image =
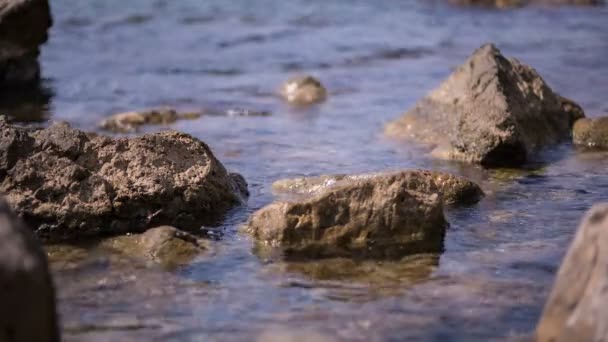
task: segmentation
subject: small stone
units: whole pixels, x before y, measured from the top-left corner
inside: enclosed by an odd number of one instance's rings
[[[302,106],[310,105],[324,101],[327,97],[327,91],[320,81],[311,76],[299,76],[290,79],[282,85],[280,92],[281,96],[289,103]]]
[[[574,125],[573,130],[573,143],[578,146],[596,149],[608,149],[608,117],[594,118],[596,119],[585,118],[577,120]]]

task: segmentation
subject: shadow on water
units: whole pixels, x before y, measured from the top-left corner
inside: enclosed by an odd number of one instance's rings
[[[51,117],[50,104],[54,94],[49,84],[42,80],[41,82],[27,87],[12,87],[0,88],[0,114],[8,117],[10,121],[17,122],[32,123],[43,123]]]

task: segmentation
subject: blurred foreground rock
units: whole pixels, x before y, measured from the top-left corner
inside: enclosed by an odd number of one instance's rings
[[[580,146],[595,149],[608,149],[608,117],[594,118],[596,119],[584,118],[576,121],[573,128],[573,144]]]
[[[52,20],[48,0],[0,0],[0,87],[21,85],[37,81],[40,75],[40,68],[38,62],[39,49],[40,45],[46,42],[48,37],[47,30],[52,24]]]
[[[275,191],[293,192],[296,196],[274,202],[253,214],[244,229],[255,237],[261,244],[261,249],[278,248],[286,257],[301,258],[348,257],[361,258],[398,258],[411,254],[440,252],[443,248],[443,238],[447,224],[443,211],[443,195],[452,203],[471,203],[480,199],[483,193],[479,187],[464,179],[450,175],[426,171],[407,171],[386,174],[351,176],[329,176],[281,181],[274,184]]]
[[[84,236],[140,232],[150,227],[168,224],[183,229],[197,230],[203,225],[216,223],[228,209],[242,202],[248,194],[247,185],[242,176],[228,173],[206,144],[186,134],[174,132],[166,132],[131,138],[114,139],[85,133],[62,123],[40,130],[18,127],[0,119],[0,189],[13,209],[41,236],[56,239],[65,239]]]
[[[475,51],[471,57],[437,88],[420,101],[399,119],[386,126],[386,134],[397,137],[411,138],[435,147],[433,154],[438,157],[482,164],[487,167],[504,166],[517,166],[524,163],[532,153],[570,138],[572,126],[576,120],[584,116],[582,109],[573,102],[554,93],[534,69],[513,58],[507,60],[494,45],[486,44]]]
[[[594,341],[608,341],[608,335],[608,294],[606,290],[608,286],[608,204],[601,204],[595,206],[586,214],[564,259],[557,275],[553,289],[550,295],[537,328],[537,340],[545,342]]]
[[[25,226],[11,211],[8,205],[4,200],[0,198],[0,341],[13,342],[47,341],[59,342],[59,330],[55,302],[55,293],[51,276],[48,267],[46,255],[39,243]]]
[[[327,97],[327,91],[320,81],[311,76],[298,76],[290,79],[283,84],[280,90],[280,94],[285,101],[294,105],[303,106],[314,104],[324,101]]]

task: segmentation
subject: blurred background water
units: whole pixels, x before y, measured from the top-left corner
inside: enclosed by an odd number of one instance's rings
[[[383,125],[397,117],[433,88],[482,43],[493,42],[508,56],[513,56],[535,67],[555,91],[582,104],[588,116],[608,115],[608,9],[604,7],[530,7],[503,11],[445,6],[443,1],[364,0],[340,1],[151,0],[103,1],[52,0],[54,26],[42,51],[43,91],[25,104],[16,95],[3,98],[2,107],[17,120],[37,121],[64,120],[83,130],[97,130],[97,122],[113,113],[166,105],[185,110],[235,108],[269,111],[268,117],[210,116],[147,130],[172,129],[187,132],[208,143],[225,166],[246,176],[252,194],[248,204],[231,212],[222,227],[224,235],[212,244],[214,251],[181,269],[161,271],[114,261],[113,256],[87,255],[74,263],[54,262],[54,267],[66,340],[184,340],[201,341],[286,340],[303,336],[332,340],[389,341],[429,340],[484,341],[526,337],[532,332],[562,256],[583,212],[592,204],[606,199],[608,154],[577,151],[566,145],[542,154],[522,171],[486,169],[427,159],[419,147],[383,138]],[[468,176],[479,182],[489,195],[476,207],[448,210],[450,225],[443,255],[419,256],[396,262],[354,262],[346,260],[298,263],[265,260],[252,252],[252,240],[237,230],[251,212],[272,201],[269,184],[280,178],[342,172],[363,172],[411,167],[440,169]],[[305,109],[291,108],[275,96],[277,88],[289,75],[306,72],[319,78],[331,92],[327,102]]]

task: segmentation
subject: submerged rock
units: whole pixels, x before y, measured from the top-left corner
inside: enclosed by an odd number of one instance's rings
[[[608,204],[601,204],[595,206],[586,214],[564,259],[558,273],[552,290],[537,328],[537,341],[608,341],[608,308],[605,304],[608,299],[606,288],[608,288],[608,236]]]
[[[576,121],[573,128],[573,143],[580,146],[599,149],[608,149],[608,117],[595,118],[597,119],[584,118]]]
[[[290,79],[283,84],[280,90],[280,95],[289,103],[296,105],[309,105],[321,102],[325,100],[327,96],[327,91],[320,81],[311,76],[298,76]]]
[[[156,133],[133,138],[112,139],[107,137],[90,135],[62,123],[40,130],[19,127],[0,120],[0,190],[17,213],[41,236],[60,239],[91,235],[140,232],[149,227],[167,224],[183,229],[197,229],[206,224],[214,224],[228,209],[241,202],[247,194],[246,185],[242,176],[228,173],[206,144],[186,134],[175,132]]]
[[[102,247],[111,249],[128,256],[138,259],[152,261],[167,266],[175,266],[185,264],[201,253],[206,249],[205,241],[189,233],[182,231],[170,226],[160,226],[162,227],[152,228],[141,234],[126,235],[107,239],[101,243]]]
[[[52,20],[48,0],[2,0],[0,4],[0,86],[13,86],[38,81],[40,74],[40,68],[37,60],[40,45],[46,42],[48,37],[47,30],[52,24]]]
[[[140,126],[147,125],[167,125],[183,119],[194,119],[198,118],[202,115],[201,113],[191,112],[179,113],[175,110],[170,108],[160,108],[151,110],[127,112],[116,114],[102,121],[99,125],[101,128],[115,132],[127,133],[136,131]]]
[[[506,59],[494,45],[486,44],[475,51],[473,55],[436,89],[416,104],[414,108],[386,127],[386,133],[393,136],[412,138],[435,147],[434,155],[444,158],[479,163],[485,166],[516,166],[525,162],[531,154],[542,148],[553,145],[570,137],[572,125],[578,119],[584,116],[582,109],[573,102],[554,93],[534,69],[514,59]]]
[[[350,257],[397,258],[411,254],[429,252],[440,252],[443,247],[443,239],[447,223],[444,216],[441,196],[412,190],[409,185],[410,179],[400,174],[392,174],[353,180],[329,187],[308,197],[275,202],[254,213],[244,228],[265,246],[278,247],[288,257]]]
[[[37,240],[33,237],[30,230],[13,214],[5,201],[0,198],[0,341],[22,342],[37,341],[59,342],[59,331],[55,300],[55,293],[44,250]]]
[[[352,175],[341,174],[280,180],[273,183],[272,187],[274,192],[281,193],[287,193],[309,195],[316,194],[327,190],[328,188],[342,186],[362,180],[372,180],[375,178],[390,176],[398,178],[402,178],[407,189],[431,194],[436,193],[441,195],[445,203],[450,204],[472,204],[478,202],[483,196],[483,191],[478,185],[465,178],[450,174],[435,171],[419,170],[407,170],[409,171],[396,172],[391,174],[383,173]]]

